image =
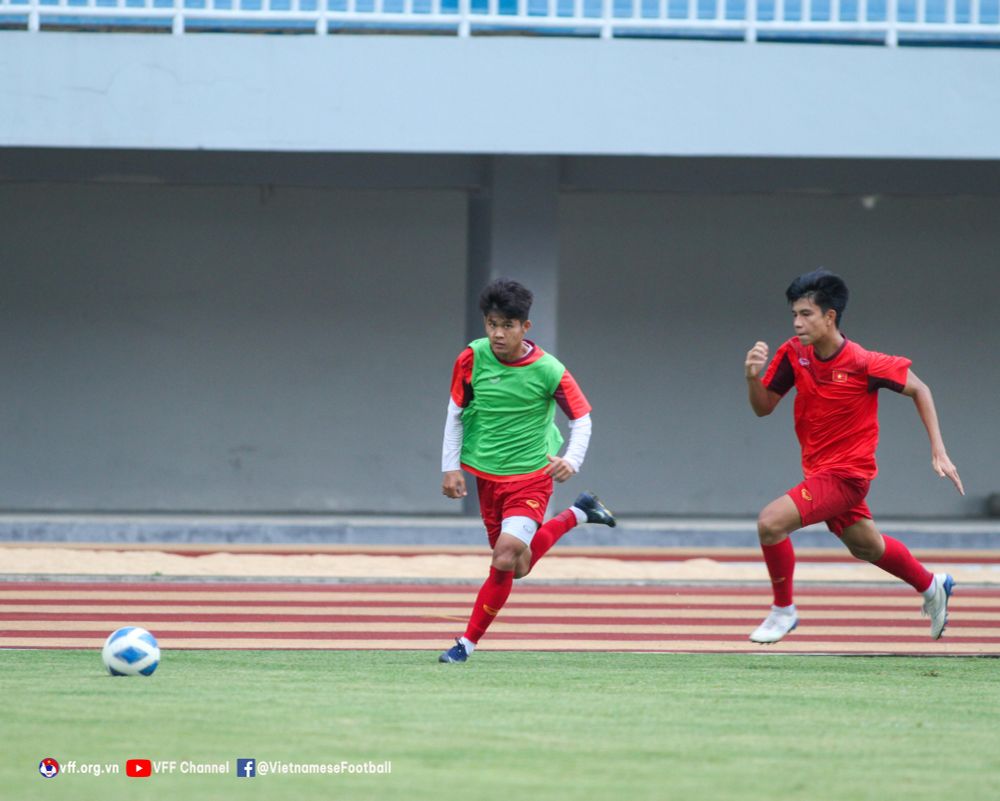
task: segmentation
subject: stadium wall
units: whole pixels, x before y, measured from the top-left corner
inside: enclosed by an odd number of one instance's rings
[[[933,158],[991,159],[1000,157],[1000,65],[994,49],[853,47],[848,45],[735,43],[629,39],[603,40],[548,37],[333,36],[329,37],[214,34],[164,35],[0,32],[0,146],[343,152]]]
[[[586,482],[631,514],[748,515],[794,481],[797,470],[788,404],[762,422],[746,409],[740,364],[757,337],[778,344],[789,332],[781,291],[793,275],[821,263],[844,273],[856,293],[844,328],[869,347],[906,353],[936,392],[948,444],[970,491],[963,500],[930,473],[925,440],[909,400],[885,397],[882,466],[871,500],[883,515],[981,516],[986,495],[1000,487],[990,423],[1000,378],[992,366],[998,342],[975,303],[1000,294],[994,263],[1000,248],[1000,83],[995,50],[510,37],[157,35],[0,32],[0,331],[7,399],[0,407],[0,511],[462,513],[438,493],[440,431],[451,361],[473,331],[475,290],[492,273],[515,272],[539,289],[537,335],[571,366],[595,403],[595,436],[583,477],[556,493],[560,505]]]
[[[438,494],[440,437],[452,361],[467,339],[468,305],[484,274],[469,256],[475,204],[491,193],[487,157],[203,153],[7,149],[0,189],[1,274],[0,356],[5,367],[5,401],[0,407],[0,508],[6,511],[389,513],[460,514]],[[639,515],[749,515],[796,480],[798,470],[788,402],[766,421],[753,418],[746,403],[741,361],[758,337],[777,347],[791,329],[782,293],[791,277],[820,263],[845,274],[854,292],[844,331],[870,348],[905,353],[935,391],[948,445],[970,492],[965,500],[931,472],[925,435],[909,400],[883,392],[883,470],[870,499],[880,515],[975,517],[999,483],[991,418],[1000,389],[988,303],[1000,293],[994,258],[1000,247],[997,164],[873,160],[568,158],[557,160],[555,197],[556,292],[543,300],[560,356],[576,374],[595,406],[595,436],[583,475],[556,495],[561,505],[584,485],[601,490],[623,512]]]

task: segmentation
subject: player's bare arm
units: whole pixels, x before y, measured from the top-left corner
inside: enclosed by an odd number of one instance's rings
[[[916,376],[911,370],[908,375],[907,382],[903,390],[903,394],[913,399],[920,417],[929,437],[932,455],[932,467],[939,476],[949,478],[961,495],[966,494],[957,469],[948,456],[944,444],[932,395],[929,387]]]
[[[761,374],[767,362],[769,353],[768,345],[762,341],[758,341],[747,354],[745,362],[745,376],[747,380],[750,405],[757,416],[765,416],[770,414],[782,399],[780,395],[766,388],[761,380]]]
[[[461,470],[443,472],[442,494],[453,499],[461,499],[467,495],[467,489],[464,475]]]

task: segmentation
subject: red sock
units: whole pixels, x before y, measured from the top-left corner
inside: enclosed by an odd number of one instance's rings
[[[925,591],[930,585],[933,580],[933,574],[926,569],[911,553],[903,543],[883,534],[883,539],[885,543],[885,551],[883,555],[874,565],[906,582],[919,592]]]
[[[793,604],[793,577],[795,566],[795,558],[794,549],[790,538],[786,538],[775,545],[761,545],[765,562],[771,579],[775,606],[786,607]]]
[[[504,605],[512,589],[514,571],[501,571],[491,566],[489,576],[480,589],[464,636],[474,643],[478,642]]]
[[[530,545],[531,553],[530,569],[559,539],[578,524],[576,516],[572,509],[567,509],[543,524],[535,534]]]

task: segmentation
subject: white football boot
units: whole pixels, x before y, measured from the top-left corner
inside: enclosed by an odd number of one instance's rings
[[[930,633],[931,639],[940,639],[948,620],[947,606],[955,584],[954,579],[948,574],[935,574],[931,589],[934,591],[931,597],[925,600],[922,609],[922,614],[931,618]]]
[[[798,619],[795,606],[786,607],[772,606],[771,612],[758,628],[750,634],[749,639],[753,642],[763,644],[770,644],[778,642],[786,635],[797,627]]]

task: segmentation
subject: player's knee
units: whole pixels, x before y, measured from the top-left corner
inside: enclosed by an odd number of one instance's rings
[[[788,532],[779,517],[768,509],[764,509],[760,514],[758,518],[757,525],[760,542],[765,545],[772,545],[776,544],[785,538]]]
[[[514,572],[514,579],[521,579],[530,573],[531,569],[531,552],[527,550],[522,552],[516,561]]]
[[[876,562],[881,558],[884,548],[880,548],[875,544],[859,543],[848,544],[848,548],[851,554],[857,559],[869,562]]]
[[[515,571],[518,565],[518,555],[514,549],[499,547],[493,552],[492,566],[498,570],[503,571]]]

